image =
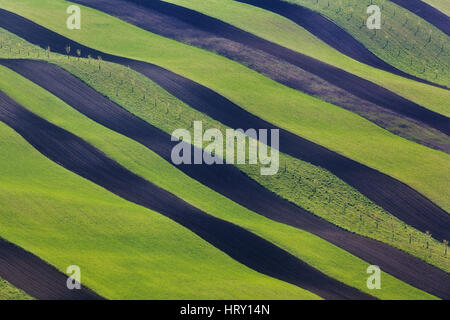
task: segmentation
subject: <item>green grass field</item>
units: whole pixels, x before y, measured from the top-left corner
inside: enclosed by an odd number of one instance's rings
[[[346,283],[365,291],[369,291],[365,285],[367,263],[332,245],[323,240],[308,233],[264,218],[239,206],[226,198],[219,195],[181,173],[177,169],[142,146],[99,125],[83,116],[70,107],[37,86],[6,69],[2,67],[2,72],[5,76],[5,80],[0,82],[0,89],[37,114],[78,135],[94,145],[126,167],[145,178],[157,184],[203,210],[218,217],[235,223],[265,238],[292,253],[327,274]],[[375,294],[381,298],[397,298],[401,297],[416,298],[429,298],[431,297],[385,274],[383,278],[385,290],[370,293]],[[24,89],[31,94],[25,97],[21,93]],[[67,61],[66,57],[61,59]]]
[[[57,13],[64,11],[69,2],[58,0],[43,0],[38,3],[28,0],[17,2],[0,0],[1,6],[18,13],[77,41],[104,51],[156,63],[209,87],[232,100],[247,110],[288,130],[392,176],[409,185],[430,198],[447,211],[450,207],[450,191],[446,187],[450,176],[450,172],[441,170],[448,167],[449,155],[416,144],[389,133],[366,120],[347,111],[283,86],[236,63],[211,53],[164,38],[150,33],[95,10],[83,7],[84,24],[81,30],[71,31],[65,27],[66,15]]]
[[[314,294],[255,272],[241,265],[179,225],[155,212],[132,204],[54,164],[36,151],[11,129],[0,122],[0,149],[5,151],[0,157],[0,202],[7,212],[0,216],[0,236],[29,250],[63,271],[68,264],[80,264],[87,285],[107,298],[148,299],[318,299]],[[25,0],[20,3],[0,0],[0,7],[14,11],[84,44],[112,53],[155,63],[202,83],[265,119],[400,179],[431,198],[448,211],[450,207],[450,192],[446,186],[450,173],[443,169],[448,167],[449,156],[398,137],[345,110],[280,85],[236,63],[211,53],[151,34],[91,9],[82,8],[83,26],[82,31],[70,31],[65,28],[65,9],[70,2],[58,0],[43,0],[38,7],[35,1]],[[283,248],[331,277],[382,299],[430,299],[434,297],[383,273],[383,290],[368,290],[366,284],[368,263],[309,233],[272,221],[242,207],[185,175],[145,147],[92,121],[41,88],[8,69],[0,66],[0,89],[33,112],[84,139],[130,170],[210,214],[241,226]],[[323,218],[350,231],[388,243],[449,272],[450,264],[443,244],[434,241],[395,218],[329,172],[281,153],[279,175],[261,177],[258,166],[238,166],[242,171],[270,190]],[[47,57],[45,52],[0,28],[0,57],[41,59],[59,65],[111,100],[155,126],[169,133],[178,128],[191,128],[193,120],[203,120],[204,126],[225,129],[223,125],[179,101],[150,80],[128,68],[110,63],[51,54]],[[333,56],[334,62],[362,72],[367,79],[378,72],[409,95],[429,94],[429,106],[444,114],[448,113],[447,91],[420,84],[367,67],[334,51],[302,29],[277,15],[232,1],[166,0],[210,14],[222,4],[221,12],[213,12],[223,20],[237,25],[244,24],[245,12],[256,10],[247,25],[269,39],[285,32],[279,40],[292,44],[295,34],[311,40],[302,50]],[[0,299],[28,297],[0,279]]]
[[[385,87],[392,91],[425,107],[448,116],[450,115],[449,106],[450,95],[448,91],[412,81],[366,65],[358,62],[338,52],[293,22],[281,16],[262,9],[232,0],[210,0],[206,1],[196,0],[164,0],[164,1],[187,7],[224,21],[253,34],[293,50],[310,56],[340,68],[346,71]],[[252,19],[247,18],[252,15]]]
[[[426,248],[427,236],[408,226],[371,202],[357,191],[327,171],[285,155],[280,155],[281,168],[279,174],[272,176],[260,176],[258,166],[240,166],[241,170],[270,190],[323,218],[350,231],[379,240],[397,247],[446,270],[450,270],[449,260],[443,255],[445,251],[443,244],[433,241],[431,247]],[[98,91],[131,112],[170,134],[177,128],[191,128],[193,121],[201,119],[207,127],[220,128],[223,132],[227,127],[192,109],[166,92],[145,77],[127,68],[114,64],[102,62],[102,67],[99,71],[96,62],[52,54],[50,61],[61,66],[78,77]],[[45,57],[44,51],[7,32],[0,30],[4,45],[0,51],[0,55],[14,55],[18,57]],[[20,53],[16,51],[8,52],[10,48],[20,48]],[[158,175],[150,177],[158,180]]]
[[[242,171],[270,190],[308,210],[350,231],[380,240],[409,252],[446,270],[450,270],[450,264],[443,254],[445,249],[442,244],[435,242],[431,251],[436,253],[430,257],[430,252],[426,248],[426,238],[424,234],[406,225],[373,203],[354,189],[327,171],[280,153],[280,160],[281,166],[279,174],[272,176],[261,176],[259,172],[260,166],[251,166],[247,165],[239,166]],[[173,97],[143,76],[131,70],[112,64],[104,63],[100,73],[95,66],[62,58],[53,62],[63,67],[87,83],[102,94],[143,119],[170,134],[177,128],[190,128],[194,120],[202,120],[205,127],[218,128],[224,133],[226,127],[210,118],[192,109]],[[409,245],[409,234],[413,234],[415,244]],[[144,91],[147,98],[143,101]],[[131,79],[130,83],[124,80]]]
[[[301,5],[320,13],[347,31],[365,46],[379,57],[399,69],[424,79],[449,86],[450,80],[448,71],[450,67],[450,40],[443,32],[426,21],[390,1],[382,0],[363,1],[359,0],[340,0],[336,1],[320,0],[282,0],[292,3]],[[369,30],[366,26],[367,15],[366,10],[370,4],[378,5],[381,9],[382,19],[382,25],[380,30]]]
[[[291,285],[262,275],[241,265],[184,228],[159,214],[130,203],[83,179],[52,162],[39,153],[9,127],[0,122],[0,145],[2,152],[0,156],[0,201],[2,208],[0,219],[0,236],[35,254],[64,272],[68,265],[76,264],[81,267],[83,283],[105,297],[113,299],[188,299],[194,297],[198,299],[247,299],[251,298],[270,299],[316,299],[317,296]]]
[[[34,299],[32,298],[24,292],[23,291],[16,288],[6,281],[0,278],[0,301],[3,300],[30,300]]]

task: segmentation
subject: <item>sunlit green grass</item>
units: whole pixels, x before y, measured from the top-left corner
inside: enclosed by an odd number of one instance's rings
[[[350,112],[281,85],[237,63],[216,55],[145,31],[98,11],[83,7],[82,11],[84,22],[81,30],[68,30],[65,23],[66,15],[58,13],[64,12],[70,2],[59,0],[44,0],[37,2],[29,0],[18,2],[7,0],[0,0],[1,6],[25,16],[45,26],[82,43],[104,51],[156,63],[209,87],[232,100],[245,109],[277,125],[396,178],[427,196],[447,211],[450,207],[450,192],[447,187],[450,176],[450,171],[442,169],[448,167],[450,158],[447,154],[424,147],[394,135],[366,120]]]
[[[423,298],[431,297],[386,274],[383,275],[384,289],[373,292],[367,289],[365,282],[367,277],[366,270],[368,264],[321,239],[306,232],[269,220],[238,205],[181,173],[176,168],[136,142],[113,132],[90,120],[39,87],[5,68],[0,68],[5,79],[0,81],[0,89],[8,94],[17,101],[39,115],[76,134],[100,149],[109,156],[136,173],[160,186],[208,213],[241,226],[259,235],[292,253],[327,274],[341,281],[382,298],[389,299],[404,297],[410,299]],[[195,248],[185,249],[196,255]],[[102,229],[102,224],[98,223],[98,228]],[[29,95],[23,95],[24,90]]]
[[[384,87],[431,110],[450,116],[450,95],[448,91],[440,89],[403,78],[358,62],[346,56],[335,50],[292,21],[274,13],[249,5],[232,0],[163,0],[175,4],[184,6],[224,21],[246,31],[291,49],[310,56],[340,68]],[[253,19],[248,19],[249,15]]]
[[[0,207],[0,236],[37,255],[63,272],[70,265],[77,265],[81,267],[82,283],[107,298],[114,299],[314,299],[318,297],[302,289],[257,273],[238,263],[186,229],[159,214],[125,201],[88,181],[64,169],[43,156],[11,129],[0,121]],[[37,104],[42,103],[40,99],[34,100],[28,97]]]
[[[323,0],[282,0],[292,3],[301,5],[318,12],[325,16],[347,31],[365,46],[379,57],[399,69],[416,76],[448,86],[450,85],[450,76],[448,71],[450,67],[450,38],[428,22],[390,1],[384,0],[339,0],[335,1]],[[378,5],[381,11],[382,23],[380,30],[369,30],[366,26],[368,15],[366,11],[370,4]]]
[[[277,175],[271,176],[260,176],[259,166],[242,165],[240,169],[268,189],[306,209],[350,231],[379,240],[397,247],[421,258],[446,270],[450,270],[449,260],[443,255],[445,249],[443,245],[433,240],[428,250],[426,243],[429,242],[425,235],[406,225],[373,203],[354,189],[327,171],[285,155],[281,153],[280,158],[281,167]],[[144,76],[129,69],[118,65],[102,62],[99,70],[97,61],[63,57],[56,54],[50,54],[50,61],[65,68],[101,93],[130,111],[170,134],[177,128],[188,128],[192,131],[193,120],[202,120],[205,127],[227,129],[222,124],[198,112],[176,99]],[[24,57],[46,57],[42,50],[5,31],[0,31],[5,45],[0,54],[10,54],[8,47],[20,48],[20,53],[16,48],[11,54]]]

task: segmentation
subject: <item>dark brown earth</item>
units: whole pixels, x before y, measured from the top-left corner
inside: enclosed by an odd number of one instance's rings
[[[448,135],[450,134],[450,119],[442,115],[425,108],[369,81],[310,57],[273,43],[218,20],[195,11],[160,1],[145,2],[145,6],[156,8],[166,14],[188,22],[205,31],[212,32],[217,35],[242,44],[248,47],[262,51],[296,66],[323,79],[331,84],[344,90],[357,97],[428,125]],[[113,2],[102,0],[75,0],[74,2],[88,6],[105,12],[145,29],[152,30],[154,26],[153,22],[148,20],[143,10],[136,10],[126,1],[113,0]],[[256,1],[261,5],[265,1]],[[419,82],[424,80],[413,78]],[[319,24],[323,22],[315,21]]]
[[[103,298],[92,291],[82,284],[81,289],[69,290],[66,284],[68,276],[62,273],[36,256],[15,245],[0,238],[0,278],[4,279],[16,287],[21,289],[34,298],[42,300],[98,300]]]
[[[326,299],[374,299],[370,296],[329,277],[271,243],[236,225],[209,215],[192,206],[179,198],[129,171],[80,138],[42,119],[16,103],[0,91],[0,120],[12,128],[44,155],[63,167],[99,185],[125,199],[132,202],[158,212],[166,216],[190,230],[237,261],[259,272],[301,287]],[[20,288],[28,290],[33,289],[33,285],[23,281]],[[8,270],[2,270],[2,273],[8,274]],[[34,270],[29,270],[29,274],[34,274]],[[49,275],[48,282],[54,280]],[[92,109],[98,105],[91,105]],[[58,82],[56,78],[53,83]]]
[[[340,247],[370,263],[380,266],[382,270],[416,287],[443,298],[450,298],[450,275],[404,252],[383,243],[348,232],[304,210],[269,191],[244,174],[235,167],[230,165],[182,165],[177,168],[194,179],[249,209],[266,217],[310,232]],[[167,161],[171,162],[170,154],[173,147],[178,142],[172,142],[168,134],[137,117],[109,100],[79,80],[57,66],[43,62],[24,60],[0,60],[0,64],[4,65],[19,73],[47,90],[64,101],[83,114],[95,121],[138,142],[152,150]]]
[[[450,215],[431,201],[413,189],[401,182],[391,177],[282,129],[280,129],[280,151],[328,170],[358,190],[374,202],[406,223],[424,232],[428,230],[437,240],[450,239]],[[252,128],[278,129],[274,125],[248,112],[224,97],[209,89],[193,81],[155,65],[149,63],[111,55],[90,48],[73,41],[13,13],[0,9],[0,26],[36,45],[43,47],[51,46],[52,51],[65,54],[65,46],[70,45],[75,50],[80,48],[82,57],[93,56],[102,56],[106,60],[128,66],[146,76],[176,97],[196,109],[232,128],[241,128],[245,130]]]
[[[450,18],[442,12],[435,8],[422,1],[418,0],[389,0],[410,11],[432,24],[445,33],[450,37]]]
[[[234,36],[237,32],[233,29],[229,32],[230,26],[187,9],[178,7],[161,1],[146,2],[144,6],[133,3],[134,1],[112,0],[96,0],[96,2],[89,1],[89,4],[95,3],[112,14],[152,32],[181,42],[215,52],[240,63],[282,84],[342,107],[360,115],[395,134],[430,147],[450,153],[450,137],[443,133],[421,122],[357,97],[317,76],[266,52],[246,45],[243,41],[239,42],[242,36]],[[122,10],[126,4],[128,10]]]

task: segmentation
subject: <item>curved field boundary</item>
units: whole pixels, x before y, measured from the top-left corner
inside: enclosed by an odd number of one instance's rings
[[[426,3],[422,1],[418,0],[389,0],[392,2],[410,11],[425,20],[439,29],[445,33],[450,37],[450,18],[442,12]]]
[[[16,287],[24,291],[34,298],[42,300],[102,300],[103,298],[82,284],[81,290],[72,290],[68,289],[66,284],[68,276],[64,274],[38,257],[11,243],[0,238],[0,277],[4,279]]]
[[[319,98],[330,103],[344,108],[360,115],[391,132],[410,140],[445,152],[450,153],[450,145],[444,141],[450,140],[448,136],[419,121],[414,120],[355,96],[345,90],[333,85],[318,77],[269,53],[259,50],[247,45],[248,41],[244,39],[248,34],[227,24],[220,21],[186,8],[164,2],[147,2],[141,5],[135,4],[136,0],[127,1],[119,0],[96,0],[95,3],[115,16],[124,17],[130,22],[153,33],[210,51],[215,52],[230,59],[238,62],[276,81],[289,87]],[[127,5],[127,11],[122,10]]]
[[[383,243],[348,232],[298,207],[274,194],[240,172],[236,167],[228,165],[182,165],[176,167],[186,174],[243,206],[270,219],[308,231],[342,248],[366,261],[380,266],[382,270],[416,287],[440,297],[450,297],[450,289],[443,285],[450,277],[447,273],[436,268],[404,252]],[[61,99],[83,114],[95,121],[142,144],[155,152],[167,161],[171,162],[170,155],[172,147],[177,143],[172,142],[169,135],[147,123],[109,100],[59,67],[43,62],[24,60],[0,60],[1,64],[29,79]]]
[[[161,1],[154,1],[143,5],[191,24],[200,29],[217,35],[255,49],[262,51],[292,64],[321,78],[355,96],[423,123],[450,136],[450,119],[442,115],[427,109],[392,92],[374,83],[335,67],[310,57],[286,48],[251,34],[219,20],[189,9]],[[88,1],[84,0],[75,0],[74,2],[105,12],[137,26],[150,31],[154,30],[152,24],[157,23],[144,18],[145,12],[134,10],[136,7],[129,6],[126,1],[116,1],[111,2],[103,0]],[[126,6],[127,10],[122,9]]]
[[[236,1],[252,5],[263,9],[268,10],[285,17],[291,20],[305,29],[338,51],[356,60],[379,69],[384,70],[403,77],[442,88],[446,88],[445,87],[417,77],[404,72],[389,64],[375,55],[361,43],[345,30],[337,25],[333,22],[320,14],[314,11],[297,4],[294,4],[279,0],[234,0]]]
[[[441,240],[450,238],[450,217],[445,211],[428,199],[410,187],[393,178],[291,133],[280,128],[280,151],[328,170],[357,189],[374,202],[403,221],[421,231],[430,231],[436,239]],[[273,129],[277,127],[248,112],[217,93],[195,82],[155,65],[149,63],[111,55],[89,48],[47,29],[13,13],[0,9],[0,26],[32,43],[45,47],[51,43],[53,52],[65,54],[65,48],[68,44],[73,48],[81,48],[82,58],[90,55],[94,57],[99,56],[106,60],[128,66],[148,77],[176,97],[198,110],[232,128],[262,128]]]
[[[450,3],[446,0],[421,0],[430,6],[443,13],[448,17],[450,17]]]
[[[132,202],[158,212],[177,222],[227,254],[239,262],[259,272],[289,283],[296,285],[327,299],[374,299],[373,297],[337,281],[327,276],[290,254],[269,242],[240,227],[209,215],[201,211],[166,191],[136,175],[107,157],[101,152],[73,134],[56,126],[37,116],[16,103],[4,94],[0,92],[0,120],[12,128],[40,152],[56,163],[73,172],[99,185],[125,199]]]
[[[407,185],[389,176],[368,167],[282,129],[280,129],[280,151],[328,170],[357,189],[375,203],[405,222],[423,232],[430,231],[436,239],[441,240],[450,238],[450,217],[446,212],[428,199]],[[90,55],[94,57],[99,56],[106,60],[128,66],[146,76],[185,103],[232,128],[261,128],[274,129],[278,128],[270,123],[248,112],[224,97],[209,89],[195,82],[155,65],[149,63],[111,55],[89,48],[71,40],[15,14],[4,10],[0,10],[0,26],[32,43],[45,47],[51,42],[53,52],[66,54],[65,48],[68,44],[73,48],[81,48],[82,58]]]

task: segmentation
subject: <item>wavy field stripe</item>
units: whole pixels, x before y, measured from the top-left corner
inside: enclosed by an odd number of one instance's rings
[[[441,12],[445,14],[448,17],[450,17],[450,3],[446,0],[423,0],[423,2],[424,2]]]
[[[401,251],[382,243],[347,232],[278,197],[250,179],[232,166],[208,165],[176,166],[182,171],[198,181],[238,203],[266,217],[313,233],[363,259],[379,266],[385,271],[404,281],[434,294],[446,297],[449,293],[442,285],[442,280],[446,278],[447,274]],[[66,72],[55,66],[43,62],[20,60],[4,60],[0,62],[46,89],[88,117],[109,128],[125,135],[143,144],[170,162],[170,151],[174,144],[170,140],[170,136],[147,123],[134,116],[97,93]],[[418,268],[423,271],[417,273]]]
[[[237,262],[182,226],[160,214],[129,202],[63,168],[42,155],[6,124],[0,122],[1,150],[0,158],[1,164],[0,201],[2,205],[1,223],[3,237],[44,259],[64,272],[68,265],[77,264],[81,269],[81,282],[110,299],[191,299],[194,295],[198,299],[301,299],[312,300],[320,297],[295,286],[258,273]],[[42,103],[43,89],[37,89],[34,84],[28,92],[37,94],[26,100],[33,106],[37,98]],[[50,98],[43,102],[43,108],[58,109],[55,105],[64,108],[64,104],[57,99]],[[75,111],[67,107],[66,114],[72,119]],[[10,80],[12,72],[2,67]],[[114,136],[106,132],[105,136],[115,141]],[[90,125],[87,130],[96,129]]]
[[[22,290],[15,287],[5,280],[0,278],[0,300],[2,301],[21,300],[33,300],[34,298],[30,296]]]
[[[102,300],[102,297],[82,284],[81,289],[72,290],[68,289],[67,284],[68,276],[64,274],[38,257],[27,251],[5,240],[0,238],[0,277],[4,279],[16,287],[22,290],[34,298],[44,300]],[[2,94],[0,91],[0,108],[2,108],[3,100]]]
[[[431,6],[423,1],[417,0],[389,0],[398,5],[421,17],[422,18],[432,24],[445,33],[450,37],[450,19],[447,15],[435,8]]]
[[[414,227],[422,231],[432,231],[435,239],[447,239],[450,232],[448,228],[450,216],[443,210],[411,188],[392,178],[306,140],[281,129],[280,134],[280,151],[324,168],[330,171],[357,189],[369,198],[392,214]],[[162,68],[145,62],[109,55],[84,46],[14,14],[1,10],[2,14],[11,19],[2,19],[2,25],[33,43],[46,47],[49,42],[53,44],[53,51],[65,54],[65,48],[69,43],[72,48],[80,48],[83,57],[100,55],[106,60],[126,65],[147,76],[178,98],[215,119],[232,128],[264,128],[271,129],[275,126],[249,113],[225,98],[211,90],[196,83]]]
[[[409,74],[391,65],[375,55],[360,42],[345,30],[320,14],[314,11],[302,6],[278,0],[235,0],[240,2],[245,3],[274,12],[290,19],[307,30],[330,46],[342,53],[360,62],[391,73],[410,79],[432,85],[436,84]]]
[[[338,34],[338,29],[345,29],[362,43],[377,56],[419,78],[425,78],[429,81],[449,87],[448,76],[445,70],[448,66],[448,62],[445,58],[448,53],[448,37],[440,30],[419,17],[414,15],[408,17],[408,11],[392,3],[379,1],[367,3],[357,0],[348,0],[343,2],[328,2],[324,5],[315,0],[236,0],[247,3],[251,1],[253,5],[261,7],[261,2],[266,9],[287,17],[299,25],[309,29],[331,44],[338,41],[326,30],[332,30]],[[382,13],[381,29],[370,30],[366,28],[367,15],[366,10],[370,4],[378,5]],[[313,22],[314,18],[320,23],[327,27],[325,31],[319,25]],[[305,20],[312,20],[311,23],[305,23]],[[313,10],[312,19],[309,10]]]
[[[138,58],[144,61],[153,61],[167,68],[172,69],[222,94],[236,102],[248,111],[287,129],[294,133],[311,139],[325,146],[403,181],[426,195],[445,209],[449,208],[450,203],[443,186],[447,174],[436,168],[447,166],[447,155],[404,140],[383,130],[366,120],[347,111],[283,86],[253,71],[220,56],[152,34],[112,17],[83,6],[83,13],[90,19],[85,19],[85,28],[74,33],[65,29],[64,24],[59,24],[64,17],[54,14],[53,19],[48,19],[48,13],[50,9],[60,10],[66,4],[58,0],[53,1],[43,0],[46,10],[28,0],[15,4],[2,0],[0,3],[14,11],[22,13],[66,35],[72,35],[83,42],[107,51]],[[111,36],[115,37],[113,41],[100,41]],[[444,94],[448,91],[427,86],[431,89],[436,89]],[[436,96],[432,95],[430,99],[435,100]],[[26,9],[23,5],[31,7]]]
[[[450,134],[450,119],[444,116],[429,110],[386,89],[373,83],[315,59],[293,51],[243,31],[225,23],[192,10],[161,1],[157,1],[149,3],[143,3],[144,6],[194,25],[204,31],[208,31],[216,35],[255,49],[260,50],[294,65],[317,76],[357,97],[424,123],[448,135]],[[128,5],[127,1],[115,0],[111,1],[101,0],[88,1],[84,0],[75,0],[74,2],[99,10],[103,11],[149,31],[158,33],[160,29],[154,26],[158,22],[150,20],[147,12],[139,7]],[[323,23],[313,23],[311,24],[322,27]],[[347,47],[353,47],[341,41]],[[141,1],[136,0],[130,1],[141,3]]]
[[[329,76],[334,70],[330,70],[328,65],[322,64],[325,71],[319,74],[323,79],[292,64],[292,56],[302,66],[312,64],[305,56],[245,32],[221,21],[192,10],[161,1],[147,2],[137,5],[133,3],[142,1],[127,1],[117,0],[109,1],[99,0],[86,2],[82,0],[77,2],[99,9],[143,28],[148,31],[217,53],[240,63],[284,85],[317,97],[323,100],[345,108],[360,115],[395,134],[445,152],[450,153],[450,137],[425,123],[430,111],[408,101],[404,104],[397,101],[388,102],[382,105],[377,105],[352,94],[357,85],[352,81],[347,85],[342,86],[343,81],[333,81],[340,83],[341,87],[327,82]],[[425,112],[418,114],[413,120],[402,113],[418,108]],[[373,90],[367,89],[375,95],[380,95],[379,86]],[[403,112],[397,113],[400,105],[404,105]],[[437,118],[446,119],[442,115],[437,114]],[[444,127],[450,127],[450,123],[444,123]],[[355,81],[360,85],[368,87],[359,81]],[[313,58],[312,63],[318,63]]]
[[[450,91],[404,78],[361,63],[337,51],[291,20],[268,10],[233,0],[211,0],[207,1],[193,0],[187,2],[182,0],[163,0],[166,2],[171,3],[197,11],[220,20],[269,41],[329,64],[389,89],[397,94],[429,109],[447,116],[450,115],[448,110],[445,106],[445,97],[450,97]],[[252,19],[246,18],[252,15]]]
[[[373,297],[341,283],[323,274],[290,254],[267,241],[233,224],[206,214],[166,191],[132,173],[78,137],[52,124],[30,112],[0,92],[1,120],[11,127],[21,135],[40,152],[50,159],[67,169],[101,186],[127,200],[160,213],[179,223],[236,260],[256,271],[298,286],[327,299],[373,299]]]
[[[114,132],[86,117],[58,98],[32,82],[9,69],[1,66],[5,79],[0,82],[1,89],[18,103],[26,106],[28,110],[45,119],[49,119],[54,124],[77,135],[98,149],[106,152],[106,155],[145,179],[152,182],[201,210],[219,218],[238,225],[279,246],[331,277],[381,299],[431,299],[431,296],[382,272],[384,286],[386,290],[372,292],[359,280],[366,277],[366,269],[370,264],[309,233],[265,218],[233,202],[185,175],[168,162],[131,139]],[[73,91],[72,96],[79,95],[78,85],[79,81],[69,81],[74,77],[68,76],[59,78],[53,73],[54,77],[48,82],[54,82],[55,78],[69,86],[68,91]],[[213,281],[220,287],[224,281],[233,293],[233,287],[219,277]],[[21,97],[21,89],[26,91],[35,98]],[[82,91],[82,100],[93,96]],[[203,257],[198,249],[189,251]],[[89,102],[94,106],[97,102],[101,107],[100,100]],[[335,264],[332,268],[328,267],[330,263]],[[187,248],[179,248],[183,253]],[[125,109],[130,106],[120,105]],[[68,58],[61,57],[64,62]],[[107,66],[104,62],[102,69]],[[197,266],[200,262],[192,263]],[[196,247],[193,243],[189,246]]]

